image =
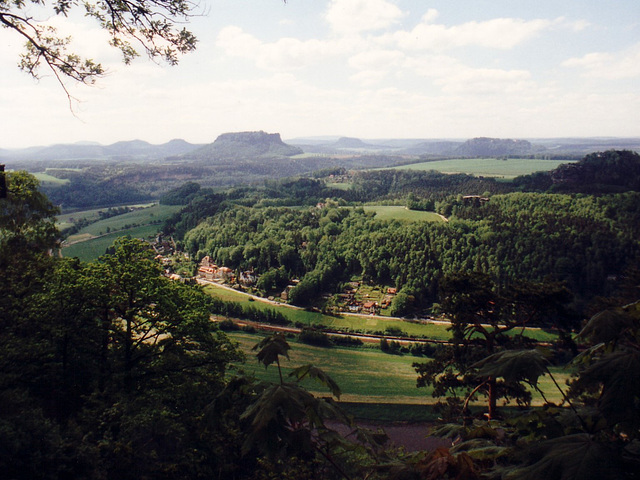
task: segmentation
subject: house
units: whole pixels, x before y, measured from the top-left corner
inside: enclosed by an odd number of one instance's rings
[[[479,195],[466,195],[462,197],[464,203],[466,204],[470,204],[475,206],[479,206],[489,201],[490,199],[486,197],[483,197]]]
[[[218,267],[214,264],[209,256],[205,256],[201,261],[198,269],[197,276],[206,280],[212,281],[218,277]]]
[[[244,287],[248,287],[252,286],[256,283],[258,278],[256,274],[255,274],[253,270],[249,270],[249,271],[240,272],[238,280],[240,284],[244,286]]]
[[[381,308],[388,308],[392,302],[392,297],[388,295],[386,295],[383,299],[381,303]]]
[[[393,295],[397,294],[397,288],[389,287],[387,290],[387,294],[389,295]]]
[[[362,306],[362,312],[364,313],[368,313],[375,314],[378,306],[377,302],[369,301],[368,302],[364,302]]]
[[[218,270],[218,278],[224,281],[232,281],[233,279],[233,272],[231,268],[225,267],[220,267]]]
[[[281,292],[280,297],[280,299],[285,302],[288,301],[290,292],[294,287],[295,289],[295,285],[289,285]]]

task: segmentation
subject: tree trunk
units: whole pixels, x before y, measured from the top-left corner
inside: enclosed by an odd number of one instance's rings
[[[491,376],[488,380],[488,416],[489,420],[494,419],[497,413],[497,393],[496,388],[497,390],[496,380]]]

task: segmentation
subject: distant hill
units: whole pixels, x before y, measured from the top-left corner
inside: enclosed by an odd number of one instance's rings
[[[530,154],[534,151],[532,145],[529,141],[525,140],[502,139],[483,137],[479,137],[468,140],[454,150],[455,155],[475,157],[482,157],[484,156],[491,157],[507,155],[523,155]]]
[[[0,159],[7,161],[15,160],[20,161],[97,160],[159,160],[171,156],[183,155],[197,149],[199,145],[191,144],[183,140],[175,140],[159,145],[155,145],[139,140],[123,141],[106,146],[95,143],[82,142],[73,144],[60,144],[43,147],[32,147],[24,149],[10,150],[0,150]]]
[[[461,144],[461,142],[449,141],[426,141],[404,149],[399,152],[400,153],[408,155],[453,155],[456,150]]]
[[[341,137],[334,143],[326,146],[331,147],[338,149],[366,150],[385,150],[393,148],[385,145],[367,143],[358,138],[346,137]]]
[[[270,134],[263,131],[246,132],[226,133],[221,135],[211,144],[206,145],[188,154],[189,158],[211,161],[217,163],[228,161],[250,161],[258,159],[289,157],[303,153],[302,149],[287,144],[282,141],[279,133]]]

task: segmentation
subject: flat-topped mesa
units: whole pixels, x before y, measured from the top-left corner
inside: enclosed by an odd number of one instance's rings
[[[533,148],[530,142],[526,140],[503,139],[482,137],[478,137],[466,141],[455,150],[455,154],[469,156],[493,156],[529,154],[533,152]]]
[[[192,154],[200,158],[208,158],[216,160],[250,160],[258,158],[288,157],[304,153],[300,148],[288,145],[282,141],[279,133],[270,134],[263,131],[255,131],[251,132],[244,132],[226,133],[222,134],[211,144],[204,146]]]

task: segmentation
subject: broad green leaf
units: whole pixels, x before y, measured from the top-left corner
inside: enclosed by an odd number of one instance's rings
[[[523,381],[533,386],[537,385],[538,378],[547,372],[546,364],[546,360],[541,352],[537,350],[508,350],[493,354],[472,366],[479,369],[476,376],[483,378],[492,377],[499,377],[503,378],[508,382],[518,382]]]
[[[251,349],[254,350],[260,349],[257,355],[258,361],[262,363],[266,367],[277,361],[279,356],[283,356],[289,359],[288,351],[290,350],[290,346],[282,333],[277,333],[273,335],[265,338]]]
[[[581,380],[588,383],[592,382],[602,384],[603,388],[598,404],[599,409],[608,421],[615,423],[638,419],[637,403],[640,399],[640,352],[636,349],[629,349],[625,348],[603,356],[581,373]]]
[[[606,343],[611,342],[621,337],[622,333],[633,325],[633,320],[628,313],[621,308],[611,308],[598,313],[592,317],[579,334],[580,337],[588,339],[594,343]]]
[[[321,369],[310,364],[295,368],[289,375],[294,377],[299,381],[308,376],[308,377],[317,381],[330,389],[332,394],[339,399],[341,394],[341,390],[335,381]]]
[[[590,434],[575,434],[557,438],[543,442],[530,451],[535,462],[526,467],[516,469],[507,475],[504,480],[612,480],[621,478],[620,466],[621,460],[608,445],[597,441]]]

